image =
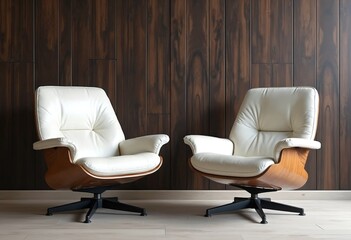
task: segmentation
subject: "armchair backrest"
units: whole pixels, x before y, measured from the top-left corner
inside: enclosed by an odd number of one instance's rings
[[[265,156],[274,158],[274,148],[277,142],[285,138],[301,138],[313,140],[315,136],[317,127],[319,106],[319,97],[316,89],[309,87],[287,87],[283,88],[255,88],[248,91],[241,106],[233,126],[229,138],[235,143],[234,155],[249,156]]]
[[[76,146],[76,152],[74,160],[84,157],[102,157],[119,155],[118,144],[125,139],[124,134],[118,121],[113,108],[108,97],[103,89],[91,87],[53,86],[42,86],[37,89],[35,95],[35,112],[38,135],[40,140],[44,140],[54,138],[65,138]]]

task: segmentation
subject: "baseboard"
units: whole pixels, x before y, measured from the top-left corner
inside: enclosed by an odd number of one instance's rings
[[[132,200],[229,200],[239,196],[242,197],[248,196],[247,192],[240,190],[111,190],[104,193],[105,197],[117,196],[121,199]],[[90,196],[89,194],[69,191],[70,190],[0,190],[0,200],[73,200],[78,199],[83,196]],[[283,191],[285,190],[276,192],[262,194],[261,196],[270,197],[277,200],[351,200],[351,191],[347,191],[335,190],[331,191],[327,190],[323,191],[309,190]]]

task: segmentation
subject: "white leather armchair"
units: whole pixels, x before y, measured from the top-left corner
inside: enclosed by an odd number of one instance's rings
[[[218,138],[209,136],[189,135],[184,137],[184,142],[191,147],[193,155],[190,160],[190,164],[195,171],[212,180],[220,183],[233,185],[247,191],[251,194],[251,198],[235,198],[234,202],[221,206],[207,209],[206,216],[218,213],[237,210],[245,208],[254,208],[262,219],[261,223],[267,223],[265,214],[262,209],[264,208],[283,211],[296,212],[304,216],[304,209],[273,202],[268,199],[262,199],[258,197],[259,193],[289,189],[296,189],[302,187],[308,179],[308,175],[304,168],[310,149],[320,149],[321,144],[314,140],[317,127],[319,103],[319,97],[316,89],[309,87],[287,87],[285,88],[258,88],[249,90],[244,99],[233,126],[228,139]]]
[[[102,198],[101,194],[115,185],[130,182],[157,171],[162,166],[162,158],[159,154],[161,147],[169,141],[169,137],[164,134],[149,135],[126,140],[124,134],[109,100],[105,92],[101,88],[85,87],[44,86],[37,88],[35,96],[35,111],[38,135],[40,140],[32,145],[34,149],[43,151],[47,167],[45,178],[48,185],[54,189],[70,189],[74,191],[89,192],[94,194],[94,198],[83,198],[77,202],[47,209],[47,215],[57,212],[88,208],[89,210],[85,218],[85,223],[89,222],[97,208],[103,207],[118,210],[134,212],[146,215],[145,209],[121,203],[115,198]]]

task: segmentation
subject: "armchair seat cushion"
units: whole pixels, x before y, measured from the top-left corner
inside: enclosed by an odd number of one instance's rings
[[[191,159],[191,163],[193,167],[199,171],[210,174],[218,175],[222,176],[241,177],[254,177],[262,173],[271,165],[275,163],[273,159],[268,157],[262,157],[258,156],[252,157],[248,157],[229,155],[219,154],[215,153],[202,152],[193,155]]]
[[[149,172],[156,168],[160,163],[161,159],[158,155],[154,153],[142,153],[130,155],[126,155],[109,157],[90,157],[78,159],[75,163],[82,167],[87,171],[92,174],[98,177],[114,177],[122,175],[128,175],[139,174],[145,172]]]

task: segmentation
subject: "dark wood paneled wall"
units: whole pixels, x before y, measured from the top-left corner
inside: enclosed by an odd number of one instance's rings
[[[112,102],[127,138],[154,133],[167,133],[172,139],[163,149],[164,165],[157,173],[131,184],[119,186],[124,189],[225,189],[229,187],[212,182],[194,174],[189,168],[187,161],[190,151],[181,139],[187,134],[206,134],[222,137],[227,137],[246,91],[252,87],[269,86],[315,86],[320,94],[320,115],[317,139],[322,142],[322,149],[311,152],[307,166],[310,178],[304,189],[351,189],[351,83],[351,0],[117,0],[0,0],[0,149],[1,153],[0,189],[47,189],[43,176],[45,169],[41,154],[32,150],[32,144],[36,139],[33,111],[33,92],[40,85],[74,85],[97,86],[104,88]]]

